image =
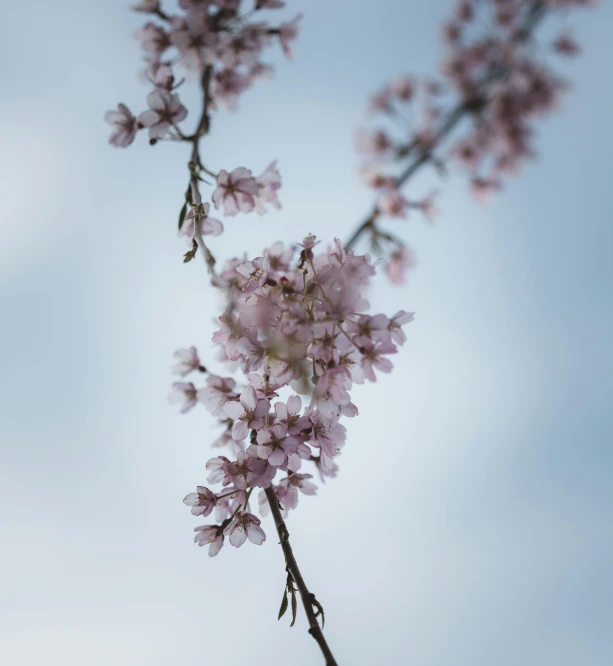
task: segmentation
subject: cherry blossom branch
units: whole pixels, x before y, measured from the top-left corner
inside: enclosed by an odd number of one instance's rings
[[[289,533],[282,516],[277,497],[273,490],[270,486],[265,491],[271,510],[286,563],[286,568],[298,588],[309,624],[309,632],[318,644],[326,661],[326,666],[337,666],[337,663],[325,639],[317,618],[321,615],[323,627],[324,617],[323,609],[313,593],[309,591],[298,565],[289,540]]]
[[[395,179],[379,174],[371,186],[388,190],[343,248],[340,240],[314,251],[319,242],[311,235],[289,247],[278,241],[258,256],[228,259],[217,275],[216,260],[202,236],[217,236],[225,230],[222,222],[208,216],[211,205],[228,217],[281,207],[276,194],[283,183],[274,161],[258,177],[245,167],[218,171],[202,161],[200,141],[210,132],[212,110],[235,110],[238,97],[271,68],[259,58],[266,46],[277,41],[288,58],[301,16],[273,27],[264,22],[247,22],[261,10],[281,9],[284,0],[180,0],[178,15],[161,10],[159,0],[143,0],[132,8],[164,22],[160,25],[149,20],[137,34],[146,55],[146,76],[155,89],[146,97],[149,108],[135,117],[124,103],[104,116],[114,129],[109,142],[125,149],[141,130],[148,130],[150,145],[169,140],[190,144],[189,179],[179,220],[179,232],[192,245],[184,261],[202,254],[212,282],[225,299],[212,340],[220,349],[220,359],[241,372],[241,379],[214,375],[202,366],[195,347],[176,351],[173,373],[185,378],[191,373],[207,373],[204,387],[185,380],[174,382],[171,397],[184,413],[203,403],[224,428],[214,446],[226,447],[224,453],[207,461],[208,480],[217,490],[199,485],[183,499],[194,516],[208,517],[214,510],[214,523],[196,527],[194,541],[216,557],[226,541],[237,549],[248,541],[259,547],[267,537],[249,502],[256,487],[261,515],[271,511],[285,560],[287,579],[279,617],[286,611],[290,594],[294,626],[299,592],[311,633],[329,666],[337,665],[323,634],[324,610],[305,582],[294,555],[284,517],[298,506],[299,496],[317,494],[312,474],[300,473],[303,463],[312,462],[323,481],[338,474],[337,458],[346,443],[346,429],[340,420],[359,416],[349,393],[354,383],[376,382],[378,373],[388,373],[394,368],[388,357],[408,340],[402,328],[413,320],[413,314],[401,310],[391,317],[369,313],[365,294],[378,265],[368,256],[348,251],[367,230],[372,232],[373,243],[384,240],[402,249],[402,240],[375,225],[381,213],[402,218],[408,208],[419,208],[428,214],[425,202],[409,202],[397,191],[427,162],[440,163],[434,152],[466,116],[473,115],[475,131],[500,122],[472,151],[475,164],[489,159],[501,173],[532,152],[526,138],[532,130],[524,119],[551,108],[562,85],[526,48],[512,48],[527,40],[546,11],[563,5],[584,4],[589,0],[513,0],[506,3],[459,0],[455,23],[445,27],[455,48],[446,74],[460,94],[459,104],[430,104],[427,130],[395,145],[380,131],[371,154],[409,162]],[[175,79],[174,64],[196,73],[203,103],[193,134],[179,128],[188,113],[176,91],[188,78]],[[488,7],[497,13],[495,32],[467,45],[460,36],[476,10]],[[407,79],[387,89],[375,107],[402,121],[395,104],[413,99],[412,81]],[[303,406],[299,387],[310,389],[311,403]],[[573,44],[559,39],[561,52],[571,53]],[[210,197],[202,183],[215,188]]]
[[[430,148],[423,150],[407,168],[395,179],[394,185],[397,190],[404,185],[423,166],[432,158],[434,149],[455,127],[458,123],[470,110],[474,110],[474,107],[470,108],[467,104],[461,104],[449,114],[448,118],[439,131],[434,140],[434,145]],[[375,231],[375,226],[377,219],[381,216],[381,211],[379,207],[375,205],[366,219],[357,228],[345,244],[345,249],[352,249],[362,234],[371,229]]]
[[[446,118],[438,131],[425,147],[415,156],[413,160],[393,182],[394,189],[398,190],[402,187],[425,165],[434,159],[435,150],[466,116],[472,113],[479,113],[489,103],[488,94],[488,87],[505,77],[507,71],[503,68],[498,68],[485,76],[480,85],[481,93],[471,100],[461,102],[447,114]],[[521,43],[527,41],[547,12],[547,8],[542,0],[536,0],[531,6],[524,24],[517,30],[510,42],[515,43]],[[363,234],[370,231],[374,236],[383,235],[376,227],[376,223],[382,213],[380,208],[376,203],[368,215],[350,236],[345,245],[347,249],[353,248]],[[399,158],[406,157],[415,151],[420,145],[419,140],[415,139],[407,145],[399,149],[397,154]]]

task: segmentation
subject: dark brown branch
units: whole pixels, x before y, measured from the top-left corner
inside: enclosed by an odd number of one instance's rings
[[[315,597],[308,589],[298,566],[289,541],[289,533],[283,519],[277,498],[272,488],[267,488],[265,492],[269,503],[285,559],[287,571],[292,577],[299,591],[309,624],[309,632],[317,642],[326,661],[326,666],[338,666],[327,643],[317,619],[318,614],[323,615],[322,609]]]
[[[446,119],[432,141],[429,147],[422,149],[405,169],[395,180],[395,188],[400,188],[418,171],[433,158],[434,150],[440,143],[457,125],[466,115],[479,111],[487,105],[487,86],[503,77],[505,71],[499,71],[487,76],[485,80],[481,83],[482,93],[476,100],[460,103],[447,115]],[[529,12],[525,23],[515,34],[513,41],[519,43],[528,40],[536,27],[546,13],[546,8],[541,0],[536,0]],[[376,222],[380,215],[379,208],[375,204],[369,214],[357,228],[345,244],[346,249],[352,248],[362,235],[369,230],[375,230]],[[416,147],[416,142],[412,141],[400,154],[400,156],[411,154]]]
[[[194,134],[184,139],[192,144],[192,151],[189,164],[190,178],[188,192],[190,194],[191,204],[200,208],[202,204],[198,181],[199,175],[198,171],[201,165],[200,148],[200,139],[208,133],[210,125],[209,111],[210,97],[210,85],[212,74],[212,66],[207,66],[202,73],[201,86],[203,97],[203,106],[201,116]],[[202,216],[198,213],[194,220],[194,239],[204,258],[210,275],[215,279],[215,265],[216,261],[202,237],[201,228]]]

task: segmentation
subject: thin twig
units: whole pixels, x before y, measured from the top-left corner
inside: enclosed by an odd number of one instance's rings
[[[287,572],[291,575],[300,593],[302,601],[309,624],[309,632],[317,642],[326,661],[326,666],[338,666],[325,639],[317,618],[319,614],[323,615],[322,609],[314,594],[309,592],[294,555],[289,540],[289,533],[283,519],[276,495],[272,488],[266,488],[265,493],[269,503],[285,559]],[[314,609],[317,608],[317,614]]]
[[[183,139],[192,143],[192,149],[191,158],[189,163],[190,177],[191,203],[200,206],[202,201],[198,183],[198,168],[201,163],[200,150],[200,139],[208,133],[210,124],[209,112],[210,96],[209,90],[213,67],[209,66],[204,69],[201,79],[201,86],[203,97],[203,107],[200,119],[194,134]],[[194,239],[203,256],[211,277],[216,278],[215,265],[216,261],[203,239],[201,229],[202,217],[197,213],[194,218]]]

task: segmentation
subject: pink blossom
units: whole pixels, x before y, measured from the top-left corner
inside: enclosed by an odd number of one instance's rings
[[[201,365],[196,348],[192,346],[191,348],[177,350],[174,354],[176,361],[172,368],[172,373],[184,376],[194,370],[201,370]]]
[[[309,417],[312,424],[312,432],[310,440],[313,445],[321,449],[321,455],[328,461],[337,454],[344,444],[346,435],[346,430],[344,426],[338,422],[338,418],[323,415],[318,409],[309,413]]]
[[[384,111],[391,111],[392,93],[389,86],[385,86],[371,97],[369,105],[369,109],[371,112]]]
[[[350,395],[348,389],[351,388],[352,381],[350,376],[342,366],[337,366],[328,368],[319,375],[314,388],[314,397],[315,403],[320,413],[325,417],[336,418],[341,414],[350,417],[356,416],[358,412],[357,408],[350,400]]]
[[[317,490],[317,486],[309,480],[313,478],[311,474],[290,473],[287,477],[281,480],[277,486],[272,486],[280,505],[282,514],[285,518],[290,510],[294,509],[298,506],[299,491],[308,496],[312,496],[316,494]],[[259,497],[259,505],[260,513],[264,516],[268,515],[270,508],[265,492],[261,491]]]
[[[238,489],[244,489],[250,486],[258,486],[264,488],[269,487],[276,473],[276,467],[269,465],[267,461],[253,456],[244,452],[239,452],[236,461],[223,466],[224,479],[224,483],[228,483],[232,482]]]
[[[390,85],[390,92],[403,101],[409,101],[413,96],[415,92],[415,80],[409,76],[402,76],[393,80]]]
[[[291,59],[292,57],[292,52],[290,42],[294,41],[298,34],[298,24],[302,18],[302,14],[299,14],[291,21],[280,24],[278,31],[279,40],[282,48],[286,56]]]
[[[467,140],[458,143],[455,147],[454,151],[458,160],[464,167],[472,170],[476,169],[482,157],[481,153],[471,141]]]
[[[270,466],[285,468],[287,467],[293,471],[300,469],[301,459],[308,459],[311,453],[310,448],[293,437],[287,435],[287,428],[282,424],[278,423],[268,428],[264,428],[257,433],[257,445],[250,446],[246,452],[267,461]]]
[[[293,395],[288,398],[286,403],[282,402],[277,402],[274,406],[274,408],[278,421],[286,427],[287,431],[290,435],[296,435],[310,426],[310,421],[307,415],[301,415],[302,403],[300,396]]]
[[[197,402],[197,391],[192,383],[187,383],[177,382],[173,384],[172,391],[169,396],[168,399],[171,404],[181,403],[180,413],[185,413],[191,409]]]
[[[351,328],[351,332],[355,332],[353,339],[355,343],[358,347],[369,344],[373,341],[389,341],[391,337],[388,330],[390,320],[383,314],[378,314],[374,316],[366,315],[361,315]]]
[[[285,271],[289,270],[289,266],[294,254],[294,250],[290,247],[286,248],[282,242],[276,242],[271,247],[266,250],[265,255],[267,259],[270,270],[274,272],[279,271]]]
[[[299,491],[308,496],[312,496],[316,494],[317,490],[317,486],[309,480],[314,478],[309,474],[290,473],[288,477],[280,481],[279,485],[275,489],[275,493],[285,512],[297,508],[298,503]]]
[[[247,328],[241,325],[240,321],[235,320],[229,313],[218,318],[222,323],[221,328],[213,334],[212,340],[214,343],[223,344],[228,359],[232,361],[236,360],[249,351],[251,339],[251,331]]]
[[[393,177],[385,175],[382,171],[380,165],[369,165],[360,169],[360,175],[365,184],[369,187],[377,189],[386,188],[395,188],[395,180]]]
[[[213,194],[212,198],[216,208],[219,209],[223,203],[224,209],[224,214],[232,216],[236,215],[239,211],[246,213],[251,212],[255,207],[255,201],[254,197],[258,195],[259,190],[257,181],[252,175],[251,171],[243,167],[235,168],[230,174],[224,170],[220,171],[217,180],[217,188]]]
[[[226,67],[233,68],[242,65],[248,67],[252,67],[256,65],[260,51],[263,45],[265,26],[264,24],[251,24],[238,34],[222,35],[219,48],[221,60]]]
[[[377,158],[382,158],[390,152],[393,146],[392,142],[388,135],[382,130],[372,131],[362,130],[358,130],[356,134],[356,144],[359,151],[365,155]]]
[[[209,556],[212,557],[216,556],[223,546],[224,537],[223,532],[219,526],[215,525],[212,526],[207,525],[198,527],[193,530],[197,533],[193,540],[201,547],[205,545],[209,545]]]
[[[234,390],[236,383],[234,379],[230,378],[224,378],[214,375],[209,375],[206,380],[207,386],[197,392],[197,399],[204,404],[214,416],[218,416],[224,413],[222,408],[228,400],[234,400],[238,397]]]
[[[155,90],[148,95],[147,99],[150,109],[140,114],[139,119],[140,123],[149,129],[150,139],[160,139],[164,137],[172,126],[183,120],[187,115],[187,110],[181,103],[179,97],[176,93],[166,93],[159,90]]]
[[[281,177],[276,165],[276,161],[273,161],[265,170],[261,175],[256,178],[256,182],[258,187],[258,193],[255,197],[255,209],[260,215],[265,214],[267,210],[264,204],[268,203],[277,209],[281,208],[277,195],[277,191],[281,186]]]
[[[415,254],[411,249],[406,246],[398,246],[390,255],[385,267],[386,272],[391,282],[398,285],[405,283],[407,272],[416,266],[416,259]]]
[[[216,73],[213,82],[212,91],[212,95],[216,103],[230,111],[236,111],[238,96],[243,92],[249,88],[252,82],[252,75],[246,75],[230,68],[226,68]]]
[[[261,545],[266,539],[266,535],[260,526],[261,522],[255,515],[247,512],[238,512],[234,517],[230,524],[225,528],[224,533],[229,539],[230,544],[236,547],[240,547],[245,542],[247,538],[256,545]]]
[[[263,63],[257,62],[249,71],[248,78],[250,82],[254,81],[257,79],[271,80],[273,77],[274,68],[271,66]]]
[[[245,439],[250,429],[260,429],[264,423],[264,416],[268,413],[269,407],[268,401],[257,399],[255,391],[252,387],[246,387],[241,392],[240,397],[240,401],[230,401],[225,403],[223,407],[226,414],[235,422],[233,427],[232,434],[233,438],[238,441]]]
[[[194,515],[201,515],[205,517],[211,513],[217,502],[217,497],[211,490],[206,487],[201,486],[197,486],[197,491],[188,494],[183,500],[184,504],[191,506],[191,513]]]
[[[435,191],[429,194],[423,199],[417,202],[413,205],[422,211],[428,221],[429,222],[433,222],[439,214],[439,210],[436,204],[438,193]]]
[[[154,58],[149,60],[150,64],[148,75],[149,80],[153,83],[155,87],[169,93],[172,91],[175,86],[175,78],[171,66],[160,62]]]
[[[230,450],[230,455],[235,455],[244,450],[244,446],[243,442],[237,442],[231,438],[231,422],[227,421],[226,422],[230,427],[226,427],[216,439],[212,441],[211,446],[214,448],[226,448]]]
[[[555,50],[559,53],[565,55],[570,56],[574,56],[580,53],[580,48],[576,41],[572,37],[569,33],[565,33],[556,39],[553,45]]]
[[[138,121],[132,114],[126,105],[119,103],[117,111],[108,111],[105,115],[105,121],[116,127],[108,142],[117,147],[126,147],[132,143],[136,135],[138,128]]]
[[[468,0],[461,0],[456,9],[456,19],[463,22],[467,22],[473,19],[474,11],[472,3]]]
[[[248,382],[254,389],[258,398],[265,399],[270,399],[279,395],[275,391],[283,386],[283,385],[279,383],[271,382],[269,376],[262,377],[262,376],[256,373],[248,373],[247,378]]]
[[[243,289],[246,293],[250,293],[255,290],[264,286],[268,279],[269,273],[268,269],[269,267],[266,258],[256,258],[253,260],[240,263],[236,268],[237,272],[239,273],[247,279],[247,283]]]
[[[170,37],[173,44],[180,51],[182,58],[182,63],[186,68],[198,71],[202,70],[207,64],[215,63],[218,35],[210,30],[206,16],[198,12],[192,12],[180,17],[171,18],[172,28]]]
[[[388,373],[392,371],[393,365],[386,356],[396,352],[396,348],[391,342],[377,341],[364,346],[360,350],[362,357],[361,366],[367,379],[373,382],[377,380],[374,371],[374,367],[380,371]]]
[[[378,206],[381,213],[394,217],[406,218],[406,213],[409,203],[405,197],[396,189],[385,192],[379,201]]]
[[[214,484],[222,482],[225,486],[231,482],[231,478],[228,472],[230,463],[229,459],[224,456],[219,456],[209,460],[206,464],[206,468],[209,472],[207,479],[209,483]]]
[[[136,31],[135,35],[141,42],[141,47],[146,51],[153,54],[158,58],[170,45],[170,38],[168,33],[160,26],[151,22],[149,22]]]
[[[473,178],[471,182],[471,189],[474,196],[477,200],[483,203],[487,201],[491,193],[500,189],[501,187],[500,182],[496,180],[483,178]]]
[[[414,319],[414,313],[408,313],[402,310],[401,310],[392,317],[389,321],[388,329],[392,339],[396,344],[403,345],[407,339],[406,335],[402,329],[402,325],[412,322]]]

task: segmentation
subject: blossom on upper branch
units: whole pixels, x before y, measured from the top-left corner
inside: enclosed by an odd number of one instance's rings
[[[135,35],[141,42],[141,46],[144,50],[153,54],[158,58],[171,44],[169,33],[159,25],[149,22],[136,31]]]
[[[116,127],[116,129],[109,139],[110,143],[118,147],[126,147],[132,143],[136,135],[138,128],[138,120],[132,114],[126,105],[119,103],[117,111],[108,111],[105,115],[105,120]]]
[[[197,391],[195,387],[192,383],[177,382],[173,384],[172,391],[168,398],[170,403],[173,404],[181,402],[181,413],[184,413],[190,410],[197,403]]]
[[[376,113],[376,125],[357,131],[357,148],[365,157],[360,173],[368,186],[383,190],[370,222],[361,231],[370,231],[373,247],[384,250],[389,257],[388,273],[394,282],[401,282],[408,266],[406,253],[397,239],[381,231],[375,222],[381,214],[404,218],[408,206],[421,209],[428,220],[435,212],[431,198],[408,202],[398,190],[423,165],[432,165],[440,174],[446,174],[446,161],[455,161],[467,172],[471,192],[480,201],[502,188],[504,177],[517,173],[525,161],[534,157],[534,130],[537,121],[555,108],[567,86],[552,68],[535,38],[543,20],[570,8],[590,5],[592,0],[458,0],[452,16],[442,27],[447,53],[440,67],[442,77],[420,81],[405,75],[383,85],[369,101],[369,111]],[[569,33],[565,31],[553,43],[554,52],[574,56],[580,49]]]
[[[225,215],[235,216],[239,211],[246,213],[251,212],[255,207],[255,197],[259,192],[258,184],[252,173],[249,169],[242,167],[238,167],[230,173],[222,169],[217,178],[217,188],[214,192],[212,198],[216,208],[218,209],[223,205]]]
[[[406,218],[406,212],[410,202],[396,189],[386,191],[379,201],[378,206],[380,211],[384,214],[394,217]]]
[[[407,272],[416,266],[416,257],[414,251],[403,245],[399,245],[396,249],[391,252],[386,262],[385,269],[388,276],[391,282],[398,285],[405,283]]]
[[[291,21],[282,23],[278,29],[280,43],[285,54],[288,58],[292,58],[292,52],[290,43],[297,38],[298,32],[298,24],[302,18],[302,14],[300,14]]]
[[[201,367],[200,361],[198,356],[196,348],[193,346],[187,349],[181,349],[175,352],[176,363],[172,368],[172,373],[184,376],[194,370],[199,370]]]
[[[275,26],[261,20],[250,20],[263,9],[275,10],[285,5],[281,0],[256,0],[255,5],[239,0],[178,0],[178,11],[170,13],[163,11],[158,0],[144,0],[133,5],[132,9],[149,15],[146,23],[134,33],[140,43],[146,65],[143,78],[152,83],[156,89],[150,95],[148,111],[143,112],[139,118],[141,124],[150,129],[150,139],[154,141],[166,137],[171,126],[183,120],[187,114],[185,107],[171,93],[185,80],[173,72],[175,67],[183,68],[188,74],[188,79],[206,87],[206,98],[209,111],[220,108],[236,109],[239,96],[251,87],[256,80],[270,77],[273,68],[261,59],[263,52],[276,38],[287,57],[291,56],[290,43],[297,37],[299,17]],[[120,105],[120,111],[107,113],[107,120],[119,127],[111,139],[111,144],[124,148],[132,142],[138,125],[125,106]],[[262,212],[263,203],[277,204],[273,190],[266,188],[258,206],[258,212]],[[200,124],[195,130],[201,136],[208,130],[208,125]],[[184,136],[177,136],[175,140],[191,140]],[[250,196],[256,197],[259,192],[253,191]]]
[[[149,128],[149,134],[151,139],[160,139],[164,137],[172,126],[185,119],[187,115],[187,110],[180,101],[179,96],[175,93],[166,93],[159,90],[156,90],[148,95],[147,99],[150,109],[140,114],[139,121],[144,126]]]
[[[198,400],[204,404],[214,416],[220,416],[223,412],[223,406],[230,400],[235,400],[239,397],[234,391],[236,384],[235,380],[231,378],[224,378],[214,375],[207,376],[207,387],[200,389],[197,393]]]
[[[281,208],[277,195],[277,191],[281,186],[281,176],[274,160],[265,170],[261,175],[256,178],[256,182],[258,187],[258,193],[255,197],[255,210],[260,214],[265,214],[267,211],[264,204],[268,203],[277,209]]]

